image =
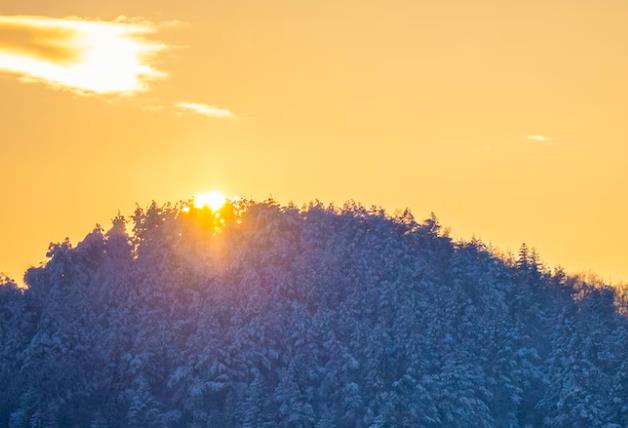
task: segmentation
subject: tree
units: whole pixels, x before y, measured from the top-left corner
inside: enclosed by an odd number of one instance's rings
[[[218,211],[186,209],[184,204],[138,208],[129,223],[118,214],[108,231],[98,225],[75,246],[67,240],[49,246],[47,264],[27,270],[25,290],[3,276],[0,280],[0,425],[13,428],[50,427],[317,427],[436,427],[497,426],[606,427],[628,426],[628,324],[625,291],[556,270],[552,275],[534,251],[523,245],[515,262],[504,259],[479,241],[455,242],[443,231],[435,216],[419,224],[408,211],[391,217],[380,208],[349,203],[340,208],[316,202],[300,209],[275,203],[243,201]]]

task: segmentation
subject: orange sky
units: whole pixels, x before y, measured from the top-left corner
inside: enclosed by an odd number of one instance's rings
[[[0,77],[0,158],[3,164],[0,185],[0,270],[18,279],[25,268],[42,260],[48,243],[68,236],[75,242],[98,222],[105,224],[119,211],[130,214],[136,203],[175,201],[210,189],[262,199],[271,194],[279,201],[302,203],[314,198],[337,202],[352,199],[393,209],[409,206],[420,219],[433,210],[457,237],[469,238],[474,234],[502,249],[515,250],[523,240],[536,248],[550,265],[562,264],[571,272],[592,271],[611,281],[628,281],[628,119],[628,54],[628,3],[623,0],[487,1],[206,1],[149,1],[3,0],[0,9]]]

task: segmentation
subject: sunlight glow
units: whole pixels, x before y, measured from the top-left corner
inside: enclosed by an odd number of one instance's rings
[[[145,40],[141,37],[156,30],[151,24],[144,22],[128,22],[122,19],[110,22],[85,20],[78,18],[67,18],[63,19],[28,16],[0,16],[0,71],[16,74],[23,81],[40,81],[56,87],[69,89],[82,94],[97,93],[132,93],[146,89],[146,82],[166,75],[145,63],[146,57],[163,49],[163,45]]]
[[[212,191],[207,193],[196,195],[194,197],[194,207],[199,208],[209,207],[213,211],[217,211],[221,209],[227,201],[227,198],[221,193],[217,191]]]

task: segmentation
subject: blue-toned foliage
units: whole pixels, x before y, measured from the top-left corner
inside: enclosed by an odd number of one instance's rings
[[[395,217],[351,203],[339,209],[314,203],[303,209],[247,201],[221,209],[220,217],[206,209],[186,211],[170,205],[137,210],[130,225],[118,216],[108,231],[98,227],[74,248],[68,241],[50,246],[46,265],[27,271],[27,290],[3,278],[0,285],[0,427],[21,428],[60,427],[318,427],[628,427],[628,328],[626,299],[618,291],[544,268],[535,253],[523,246],[517,261],[496,257],[479,242],[453,242],[440,228],[434,216],[420,224],[407,212]]]

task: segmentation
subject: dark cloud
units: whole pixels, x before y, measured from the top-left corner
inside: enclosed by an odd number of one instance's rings
[[[28,23],[4,22],[0,21],[0,50],[18,53],[57,63],[69,63],[75,61],[81,52],[74,46],[72,46],[72,41],[76,39],[77,35],[75,30],[68,28],[53,28],[29,25]]]

